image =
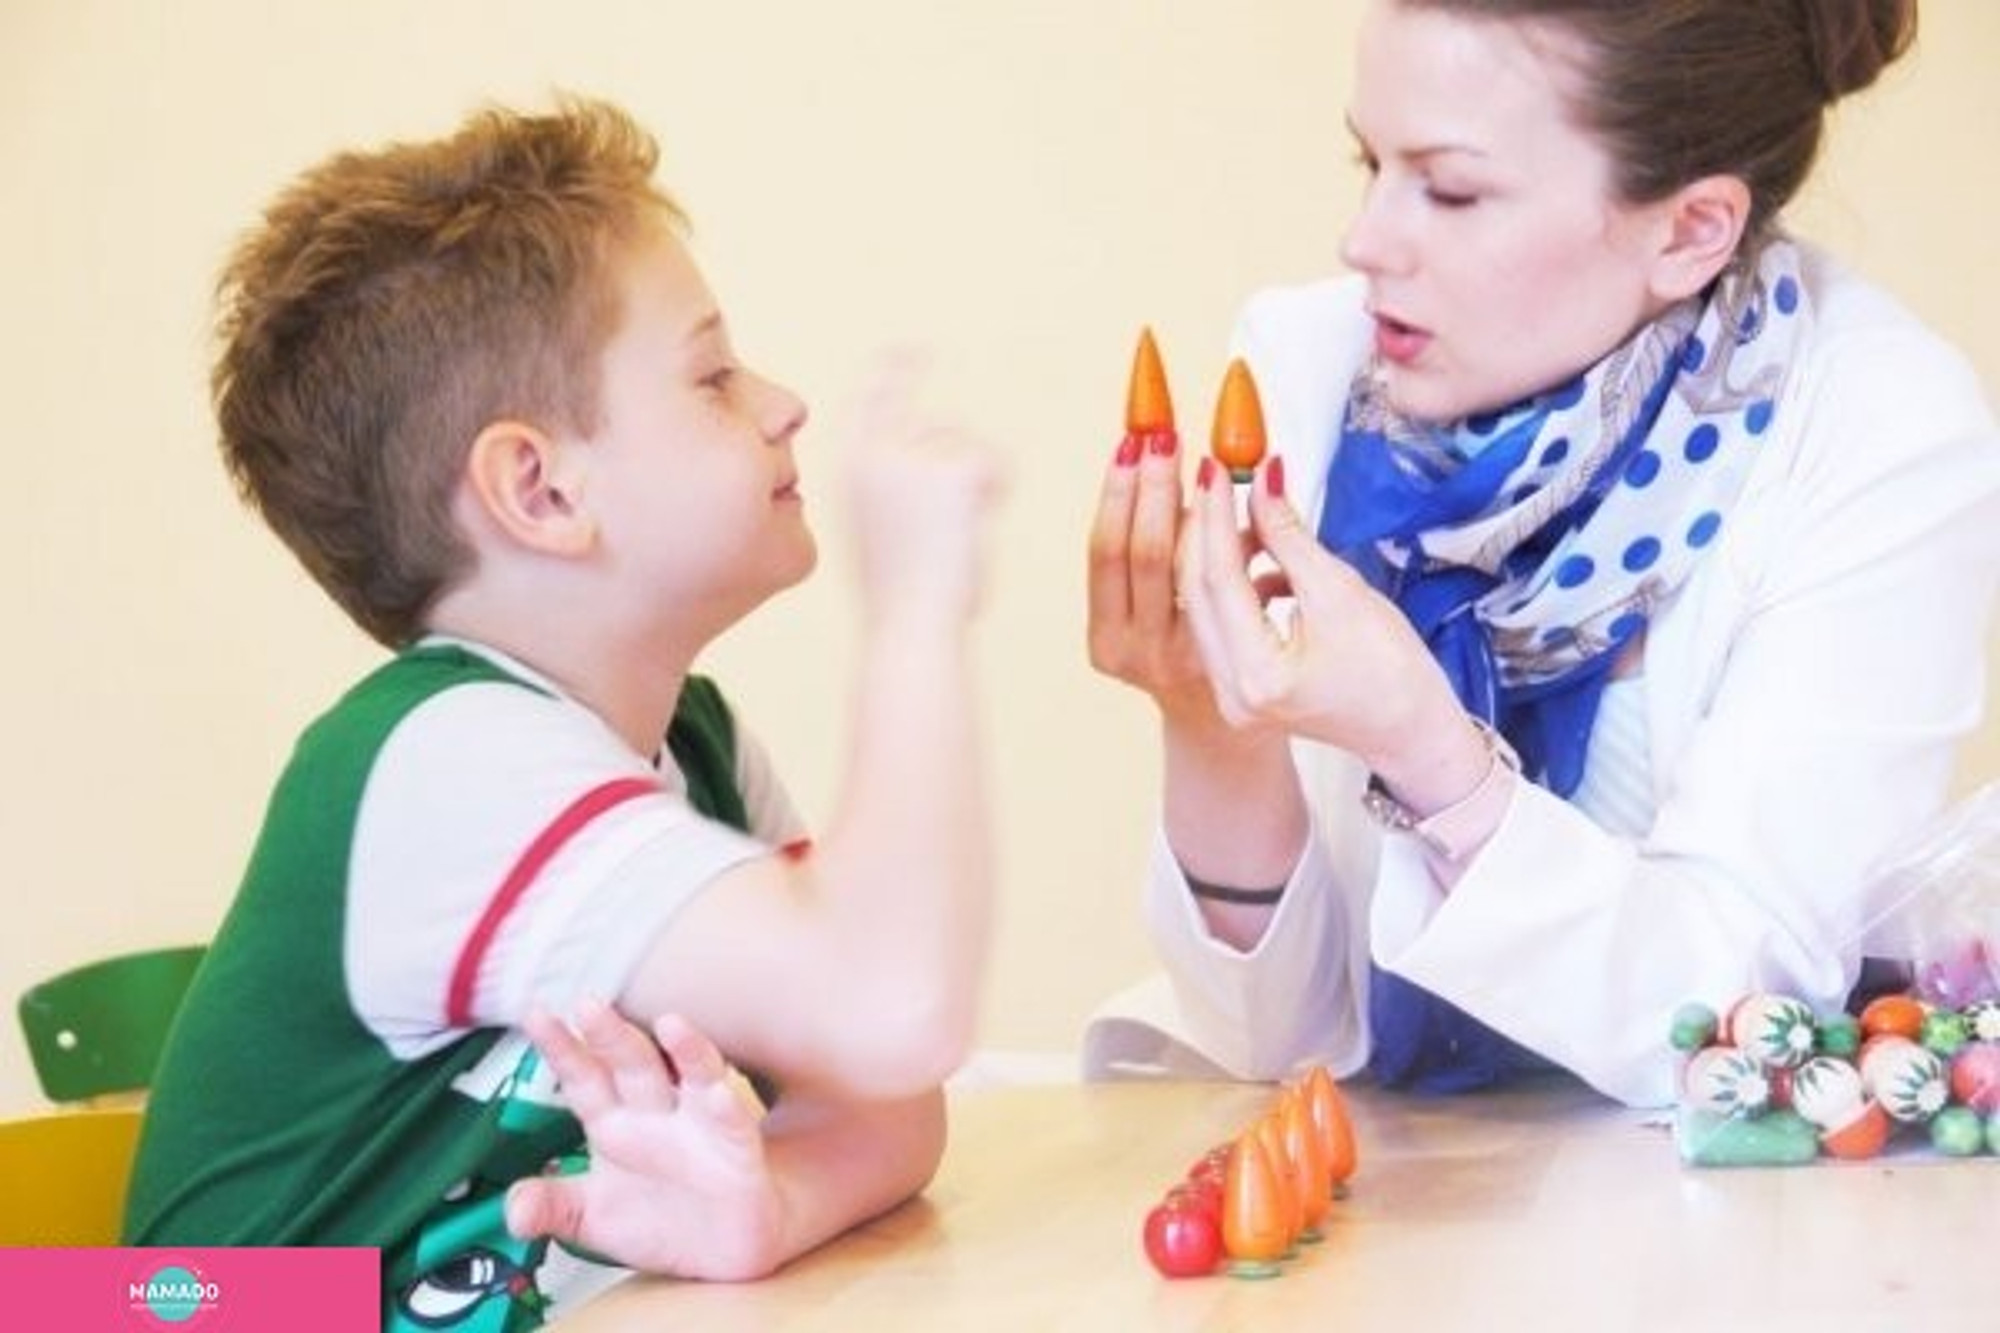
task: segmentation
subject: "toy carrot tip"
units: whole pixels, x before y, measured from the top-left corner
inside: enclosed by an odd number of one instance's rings
[[[1129,433],[1154,432],[1171,432],[1175,427],[1173,408],[1164,367],[1151,328],[1146,326],[1142,331],[1133,362],[1128,389],[1126,428]]]
[[[1229,363],[1217,404],[1211,440],[1211,453],[1239,480],[1245,480],[1265,455],[1267,442],[1261,401],[1253,375],[1244,359],[1236,358]]]

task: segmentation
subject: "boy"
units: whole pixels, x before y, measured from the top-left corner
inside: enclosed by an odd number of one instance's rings
[[[792,453],[804,405],[738,361],[716,304],[677,236],[680,213],[651,182],[656,146],[617,109],[575,102],[542,116],[487,111],[445,140],[335,156],[285,190],[224,270],[214,395],[227,467],[246,497],[351,618],[398,654],[308,728],[277,787],[243,885],[187,1001],[154,1088],[128,1208],[129,1243],[383,1246],[388,1325],[532,1327],[604,1281],[592,1260],[698,1278],[752,1278],[923,1188],[943,1151],[941,1082],[967,1048],[991,912],[964,632],[978,594],[977,539],[994,485],[991,458],[962,438],[912,423],[892,388],[866,409],[852,484],[867,623],[845,797],[823,839],[810,843],[762,751],[691,663],[714,637],[815,566]],[[736,1094],[722,1052],[776,1093],[761,1117]]]

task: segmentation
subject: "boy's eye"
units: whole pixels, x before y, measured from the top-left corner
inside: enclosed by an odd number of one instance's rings
[[[1474,193],[1450,190],[1433,185],[1426,188],[1427,197],[1435,204],[1445,209],[1461,209],[1470,207],[1476,203],[1478,196]]]
[[[717,369],[701,379],[699,383],[703,388],[716,392],[726,391],[735,377],[736,372],[735,368],[726,366]]]

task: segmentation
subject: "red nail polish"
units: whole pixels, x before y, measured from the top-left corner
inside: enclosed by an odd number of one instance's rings
[[[1138,434],[1128,433],[1121,437],[1114,456],[1114,463],[1120,467],[1130,467],[1138,462],[1143,450],[1143,442]]]
[[[1214,458],[1209,455],[1202,455],[1197,472],[1196,485],[1199,490],[1207,491],[1213,482],[1218,466]]]
[[[1266,467],[1265,478],[1267,494],[1273,498],[1283,498],[1285,493],[1285,481],[1282,455],[1271,458]]]
[[[1165,457],[1173,455],[1177,448],[1178,442],[1177,433],[1172,427],[1148,432],[1152,452],[1158,456]]]

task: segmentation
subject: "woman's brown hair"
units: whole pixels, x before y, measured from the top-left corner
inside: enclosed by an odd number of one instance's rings
[[[1605,0],[1396,0],[1405,6],[1501,20],[1547,21],[1572,33],[1586,50],[1578,112],[1582,124],[1599,136],[1617,165],[1616,186],[1627,203],[1654,202],[1692,181],[1720,173],[1740,177],[1751,190],[1750,236],[1767,229],[1807,178],[1819,151],[1826,109],[1841,98],[1869,86],[1915,40],[1917,0],[1647,0],[1643,3],[1612,3]]]

